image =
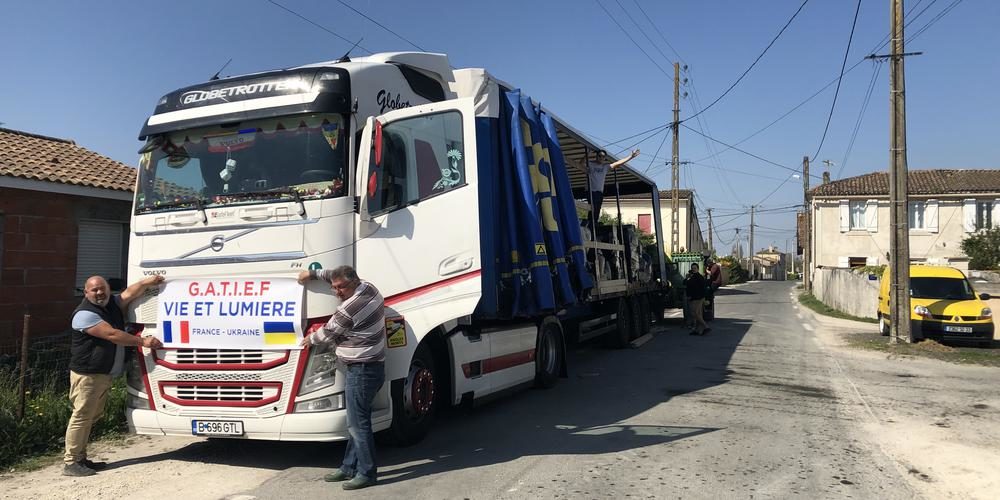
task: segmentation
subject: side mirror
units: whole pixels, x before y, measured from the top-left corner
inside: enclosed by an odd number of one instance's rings
[[[992,298],[990,294],[986,293],[983,293],[978,297],[982,300],[989,300]]]

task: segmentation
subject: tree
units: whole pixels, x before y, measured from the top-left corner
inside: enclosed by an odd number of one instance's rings
[[[1000,268],[1000,225],[993,228],[973,234],[961,242],[961,250],[970,257],[969,268],[977,270],[987,270]]]

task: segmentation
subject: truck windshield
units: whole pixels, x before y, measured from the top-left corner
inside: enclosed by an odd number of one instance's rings
[[[971,287],[965,279],[953,278],[925,277],[912,277],[910,281],[911,296],[915,298],[919,298],[953,300],[970,300],[975,298]]]
[[[261,203],[293,199],[308,199],[345,196],[347,184],[347,148],[342,116],[330,114],[309,114],[243,122],[230,126],[218,126],[174,132],[150,139],[152,150],[140,157],[139,180],[136,204],[136,213],[188,209],[203,206]]]

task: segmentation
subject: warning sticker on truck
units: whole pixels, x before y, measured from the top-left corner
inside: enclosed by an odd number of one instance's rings
[[[407,345],[407,339],[406,335],[405,322],[404,317],[398,317],[386,318],[386,324],[387,346],[390,348],[403,347]]]

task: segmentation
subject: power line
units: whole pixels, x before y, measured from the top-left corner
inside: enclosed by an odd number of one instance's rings
[[[862,0],[858,0],[856,6],[856,11],[853,20],[848,42],[845,51],[839,76],[837,80],[837,85],[835,93],[821,139],[816,152],[813,156],[813,160],[817,158],[825,141],[835,108],[847,62],[855,31],[856,25],[860,10]]]
[[[427,52],[427,50],[399,34],[372,18],[350,5],[342,0],[338,0],[339,3],[383,29],[421,51]]]
[[[666,46],[677,56],[677,60],[686,65],[686,62],[672,45],[668,42],[663,34],[659,29],[656,24],[652,22],[652,21],[648,15],[637,1],[638,0],[633,0],[636,6],[649,23],[660,36]]]
[[[629,136],[609,143],[605,144],[605,148],[612,146],[625,141],[651,132],[668,128],[672,125],[668,123],[669,124],[660,125],[643,131]]]
[[[355,41],[349,39],[344,36],[337,33],[293,10],[281,4],[274,0],[266,0],[270,3],[281,9],[322,30],[350,44],[355,45]],[[356,46],[369,53],[372,53],[372,51],[358,44]]]
[[[635,40],[624,28],[610,13],[599,0],[595,0],[599,7],[604,11],[607,16],[626,36],[660,71],[662,73],[668,78],[672,78],[639,44]]]
[[[625,7],[621,4],[620,0],[615,0],[616,2],[632,23],[638,28],[640,32],[646,39],[660,54],[664,59],[672,63],[674,61],[670,61],[670,58],[666,56],[646,33],[644,29],[638,24]]]
[[[856,140],[864,117],[869,104],[883,64],[882,60],[876,60],[867,90],[846,150],[836,177],[840,179],[848,161]]]
[[[772,165],[797,173],[799,172],[798,170],[775,162],[741,149],[709,136],[682,123],[682,126],[713,141],[723,145],[759,160]],[[811,175],[811,177],[820,178],[819,176]]]
[[[706,111],[712,107],[728,94],[731,90],[737,86],[740,82],[761,59],[780,37],[809,1],[805,0],[804,1],[762,52],[731,86],[710,104],[694,115],[681,121],[686,121]]]
[[[643,172],[644,174],[650,170],[656,160],[657,156],[665,143],[666,139],[671,134],[664,134],[662,140],[653,156],[650,160],[649,164]]]
[[[930,21],[910,37],[910,41],[911,41],[927,30],[930,26],[934,24],[946,15],[959,4],[963,0],[955,0],[944,9]]]

